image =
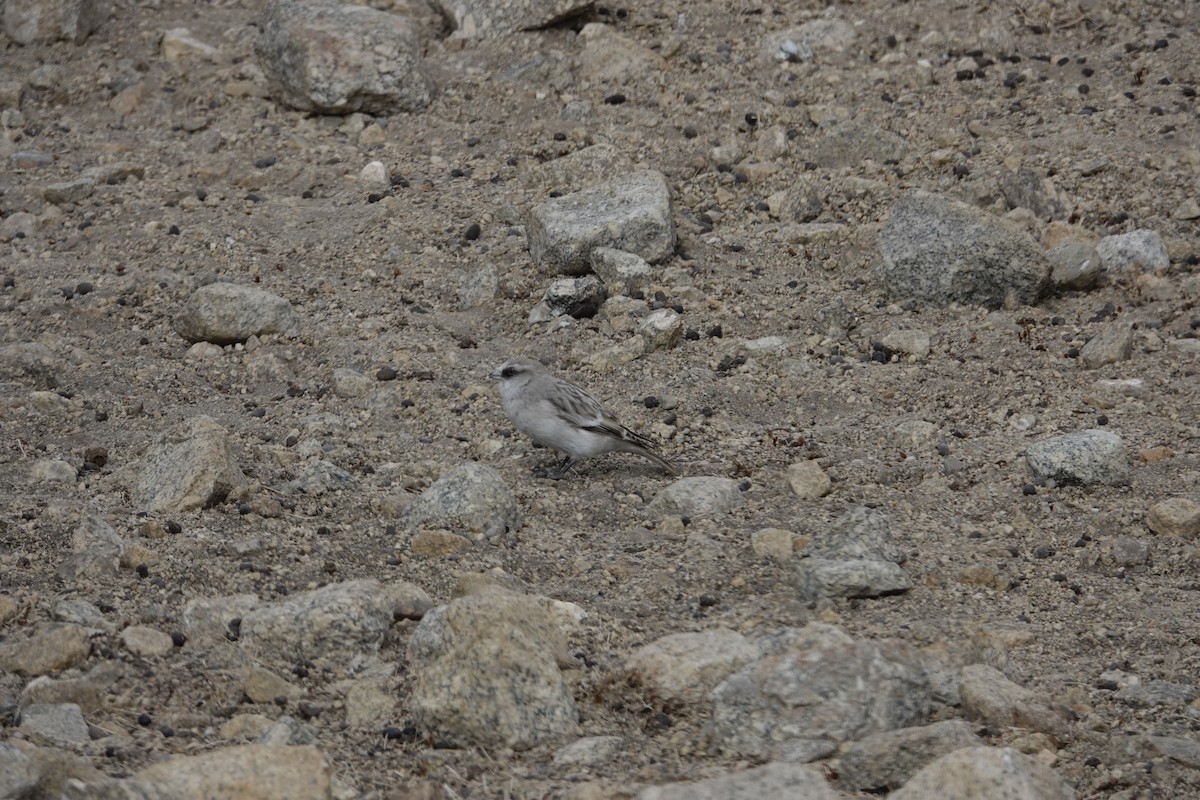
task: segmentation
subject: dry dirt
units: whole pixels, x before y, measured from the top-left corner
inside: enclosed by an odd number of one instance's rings
[[[1197,797],[1200,775],[1180,764],[1131,762],[1113,754],[1107,737],[1135,732],[1197,737],[1197,707],[1128,708],[1097,684],[1106,668],[1193,686],[1200,671],[1196,543],[1151,535],[1143,516],[1155,501],[1200,493],[1200,356],[1166,345],[1197,330],[1197,223],[1175,213],[1200,187],[1197,99],[1200,10],[1194,2],[969,4],[867,0],[838,7],[858,35],[848,51],[786,66],[762,57],[765,36],[821,14],[823,3],[679,2],[597,10],[592,16],[665,57],[664,68],[622,85],[501,81],[501,71],[549,52],[578,56],[577,24],[458,47],[435,39],[427,46],[440,94],[425,113],[376,121],[306,116],[242,91],[253,79],[255,2],[164,3],[118,3],[112,18],[83,45],[2,46],[0,79],[25,86],[11,148],[52,153],[53,165],[0,172],[0,212],[41,215],[35,234],[0,245],[0,343],[41,341],[65,363],[57,388],[69,405],[40,411],[25,400],[34,386],[10,380],[0,398],[0,591],[33,603],[36,620],[62,595],[97,602],[116,626],[143,620],[170,632],[188,598],[248,592],[268,599],[352,576],[410,580],[444,603],[460,574],[502,570],[531,591],[579,603],[589,614],[577,693],[585,734],[625,734],[631,745],[615,762],[575,776],[551,765],[553,746],[517,754],[429,749],[424,741],[385,741],[383,727],[406,725],[403,707],[373,730],[343,729],[330,683],[309,677],[311,720],[339,776],[363,792],[400,791],[425,777],[461,796],[564,797],[581,777],[617,786],[718,774],[737,765],[707,751],[704,708],[669,709],[615,679],[632,647],[669,633],[727,626],[751,636],[821,618],[858,637],[898,636],[916,645],[963,642],[984,622],[1029,633],[1010,656],[1026,686],[1064,702],[1077,717],[1054,766],[1087,797]],[[666,266],[690,269],[695,287],[662,296],[700,336],[598,374],[585,359],[619,341],[598,318],[532,328],[525,319],[550,280],[529,259],[519,213],[542,199],[525,181],[532,166],[595,142],[611,142],[638,164],[662,171],[671,183],[681,246]],[[1101,236],[1149,227],[1167,240],[1173,266],[1155,280],[1119,273],[1088,293],[1060,293],[1031,308],[919,310],[893,306],[872,276],[875,234],[899,194],[915,186],[1008,211],[997,182],[1019,166],[1048,177],[1069,203],[1062,218]],[[610,455],[557,483],[529,477],[550,456],[512,433],[485,373],[510,354],[534,355],[595,392],[631,426],[655,436],[686,474],[744,479],[747,504],[727,516],[663,528],[642,509],[667,480],[640,460]],[[293,475],[276,456],[293,435],[357,477],[357,489],[315,499],[282,495],[283,515],[267,519],[229,504],[177,517],[182,533],[146,542],[126,489],[143,450],[164,427],[203,412],[234,431],[245,471],[261,486],[281,488]],[[788,587],[789,566],[753,554],[750,533],[773,526],[816,537],[837,513],[862,502],[887,512],[917,586],[904,596],[808,606]],[[137,747],[92,759],[107,774],[129,773],[165,752],[193,752],[216,743],[213,727],[248,707],[184,648],[162,662],[140,663],[93,725],[136,734]],[[463,458],[494,465],[515,490],[526,522],[521,530],[446,558],[417,558],[391,525],[403,500]],[[306,322],[303,334],[192,360],[170,322],[191,289],[215,278],[252,284],[290,299]],[[1101,425],[1124,436],[1134,465],[1130,487],[1028,488],[1022,450],[1034,439]],[[148,571],[69,587],[54,577],[83,505],[96,505],[124,536],[156,554]],[[814,122],[840,108],[905,137],[911,154],[901,162],[815,170],[804,156],[819,136]],[[847,225],[848,236],[815,246],[783,242],[762,203],[801,174],[820,187],[823,221]],[[755,145],[747,116],[793,131],[774,175],[723,173],[708,156],[715,143]],[[145,177],[104,186],[76,205],[49,206],[39,189],[112,160],[141,164]],[[1091,372],[1072,353],[1113,316],[1139,324],[1131,360]],[[371,408],[328,392],[333,369],[397,370],[393,403]],[[910,327],[930,333],[933,351],[921,362],[871,359],[879,336]],[[782,474],[789,463],[816,458],[835,483],[819,502],[794,498]],[[49,453],[79,466],[99,446],[108,462],[66,486],[31,479],[32,462]],[[164,61],[158,44],[163,31],[180,25],[220,50],[216,60]],[[482,310],[458,311],[458,289],[465,277],[488,263],[500,272],[500,296]],[[402,180],[381,200],[355,182],[362,165],[377,158]],[[1149,396],[1103,400],[1092,387],[1097,378],[1142,378]],[[1120,567],[1108,554],[1119,535],[1147,542],[1147,562]],[[828,338],[820,312],[842,301],[856,324],[846,338]],[[783,336],[788,349],[730,364],[745,339]],[[126,116],[109,106],[115,91],[140,78],[153,88]],[[995,63],[995,31],[1005,32],[1019,61]],[[897,426],[920,419],[938,434],[912,442]],[[48,63],[61,68],[47,89],[31,84],[30,73]],[[961,60],[982,46],[980,73],[960,80]],[[584,121],[561,118],[569,101],[592,103]],[[231,544],[254,536],[266,545],[245,558]],[[991,729],[989,742],[1010,744],[1025,732]],[[402,631],[383,655],[402,662]],[[90,658],[128,657],[115,646]],[[964,465],[945,476],[946,456]]]

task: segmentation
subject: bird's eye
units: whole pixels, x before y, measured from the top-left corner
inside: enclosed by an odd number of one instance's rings
[[[511,378],[516,375],[518,371],[515,367],[510,366],[504,368],[501,372],[501,377],[506,379]]]

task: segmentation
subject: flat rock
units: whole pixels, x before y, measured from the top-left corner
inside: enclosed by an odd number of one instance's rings
[[[35,388],[46,390],[54,389],[58,384],[58,380],[65,370],[65,363],[43,344],[34,342],[0,345],[0,380],[19,380]]]
[[[625,737],[611,735],[584,737],[564,746],[555,752],[552,762],[557,766],[583,766],[590,767],[597,766],[610,762],[617,757],[626,744]]]
[[[799,596],[807,602],[823,598],[869,598],[904,593],[913,587],[912,579],[906,570],[893,562],[863,559],[834,560],[817,557],[799,559],[789,580]]]
[[[131,491],[139,508],[152,512],[181,512],[210,507],[223,502],[230,492],[248,483],[234,455],[232,438],[224,427],[208,416],[197,416],[180,423],[163,434],[144,454],[145,466]]]
[[[551,192],[569,193],[576,192],[594,185],[619,178],[630,173],[634,166],[632,160],[610,143],[598,143],[536,165],[530,171],[526,179],[531,186],[545,195]]]
[[[6,742],[0,742],[0,798],[7,800],[15,800],[32,795],[33,789],[37,786],[41,776],[40,770],[32,759],[21,750]]]
[[[1029,690],[1014,683],[993,667],[982,664],[963,666],[959,688],[959,692],[964,713],[995,726],[1024,728],[1054,735],[1062,735],[1066,729],[1067,721],[1061,713],[1051,707],[1048,701]]]
[[[1034,304],[1049,289],[1050,264],[1030,235],[977,208],[919,190],[913,190],[900,197],[878,237],[883,260],[877,275],[891,297],[923,306],[941,307],[954,303],[1000,308],[1009,297],[1021,304]]]
[[[939,758],[919,771],[900,789],[888,795],[889,800],[995,800],[1075,800],[1075,792],[1065,780],[1050,768],[1011,748],[974,747],[956,750]]]
[[[1127,485],[1130,479],[1130,469],[1124,441],[1113,432],[1097,429],[1088,430],[1054,437],[1033,443],[1026,450],[1026,461],[1036,479],[1052,479],[1060,483],[1086,485],[1094,484]]]
[[[867,160],[879,163],[902,160],[906,156],[908,148],[907,142],[900,136],[861,118],[847,119],[833,119],[820,125],[815,135],[815,142],[809,155],[810,159],[819,166],[824,168],[857,167]]]
[[[713,710],[710,734],[713,743],[722,753],[753,757],[788,756],[788,760],[809,759],[828,753],[830,747],[883,731],[920,724],[931,705],[929,680],[915,650],[899,640],[864,641],[807,648],[800,639],[789,648],[760,659],[727,678],[713,692]]]
[[[131,653],[137,656],[151,658],[164,656],[172,652],[174,648],[173,640],[169,634],[151,627],[142,625],[134,625],[122,630],[120,638],[123,646]]]
[[[71,554],[59,564],[55,574],[65,580],[74,580],[84,577],[112,576],[117,574],[122,556],[127,548],[126,543],[96,509],[90,506],[81,513],[80,524],[72,531],[71,544]]]
[[[89,741],[90,737],[87,724],[78,705],[68,704],[32,704],[22,708],[20,714],[19,728],[36,744],[55,747],[69,747],[81,745]]]
[[[771,797],[780,800],[837,800],[839,794],[831,788],[818,770],[800,764],[775,762],[763,766],[699,781],[673,783],[645,788],[638,793],[637,800],[764,800]]]
[[[1103,263],[1099,253],[1094,246],[1078,242],[1064,242],[1047,251],[1046,256],[1051,265],[1051,281],[1056,288],[1060,289],[1085,291],[1096,286],[1103,271]]]
[[[635,680],[648,688],[658,697],[669,702],[684,703],[697,703],[707,699],[708,695],[721,681],[759,656],[759,649],[743,636],[733,630],[719,629],[701,632],[669,634],[654,641],[633,653],[625,663],[625,671]]]
[[[1103,327],[1099,333],[1086,343],[1080,351],[1080,358],[1086,367],[1093,369],[1128,360],[1132,353],[1134,337],[1132,326],[1128,321],[1118,320],[1109,323]]]
[[[3,23],[3,30],[11,39],[21,45],[48,44],[61,40],[82,44],[103,22],[109,14],[109,4],[103,0],[5,0],[0,6],[0,19]]]
[[[431,101],[435,90],[421,55],[421,43],[414,25],[401,14],[381,11],[368,6],[342,4],[333,0],[272,0],[264,5],[260,26],[262,32],[254,47],[273,98],[296,110],[330,114],[366,113],[383,116],[423,110]]]
[[[434,0],[436,4],[447,18],[453,20],[456,36],[470,38],[488,38],[551,26],[587,11],[592,7],[592,0]]]
[[[839,785],[857,791],[891,790],[900,787],[919,770],[938,757],[962,748],[978,746],[983,744],[969,724],[961,720],[948,720],[927,725],[905,728],[873,734],[851,744],[841,753],[839,770]]]
[[[419,527],[454,529],[464,529],[477,539],[490,537],[520,528],[520,515],[513,492],[497,471],[483,464],[468,462],[448,470],[416,499],[404,508],[398,520],[398,527],[409,532]]]
[[[271,334],[294,334],[300,328],[300,318],[287,300],[264,290],[230,283],[219,282],[202,287],[191,294],[173,321],[173,326],[177,333],[189,342],[209,342],[220,345],[244,342],[250,337]]]
[[[667,258],[674,250],[675,240],[670,193],[664,175],[651,171],[637,171],[574,193],[555,198],[531,209],[526,218],[526,229],[531,257],[539,266],[561,274],[582,275],[590,269],[591,252],[598,247],[609,247],[636,254],[648,262],[655,263]]]
[[[415,586],[401,582],[382,583],[373,579],[359,579],[330,585],[292,596],[285,601],[255,608],[242,618],[240,643],[243,650],[267,662],[293,663],[301,659],[319,660],[344,667],[378,652],[382,639],[392,625],[395,606],[406,598],[422,598],[426,595]]]
[[[678,479],[660,491],[646,509],[657,516],[672,516],[687,517],[712,516],[727,512],[742,505],[745,499],[736,481],[730,479],[714,477],[689,477]]]
[[[816,460],[805,460],[790,464],[787,469],[786,474],[787,483],[793,494],[805,500],[815,500],[828,494],[832,487],[832,482]]]
[[[91,645],[91,631],[83,626],[60,623],[39,623],[28,636],[10,635],[0,643],[0,669],[30,677],[49,674],[67,669],[80,663],[89,656]]]

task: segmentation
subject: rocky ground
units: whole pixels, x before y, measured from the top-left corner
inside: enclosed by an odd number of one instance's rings
[[[361,109],[331,108],[267,39],[303,14],[264,16],[260,3],[116,2],[86,37],[88,2],[7,0],[0,70],[0,678],[0,797],[81,797],[196,796],[215,773],[256,782],[288,797],[697,797],[702,788],[645,788],[735,774],[746,797],[805,790],[813,796],[989,796],[967,788],[1000,757],[1041,796],[1177,798],[1200,796],[1199,617],[1200,451],[1199,12],[1193,1],[1023,4],[698,2],[596,7],[548,27],[471,39],[418,0],[373,3],[383,17],[345,17],[370,56],[404,66],[395,98],[365,93]],[[679,479],[626,455],[594,459],[558,483],[530,476],[552,457],[512,430],[486,374],[510,355],[531,355],[590,390],[680,467]],[[646,227],[615,221],[599,238],[556,230],[554,209],[589,198],[598,181],[643,182],[660,172],[665,193],[639,189],[626,198]],[[495,4],[459,26],[466,27],[539,4]]]

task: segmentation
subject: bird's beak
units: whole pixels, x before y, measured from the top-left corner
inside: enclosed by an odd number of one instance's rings
[[[500,380],[501,377],[499,369],[495,369],[488,373],[487,377],[492,380]]]

